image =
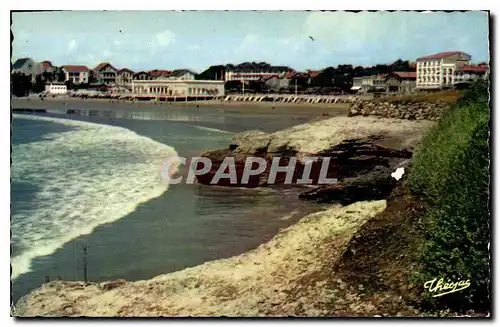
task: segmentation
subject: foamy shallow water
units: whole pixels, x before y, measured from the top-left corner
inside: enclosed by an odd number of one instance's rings
[[[25,206],[13,212],[11,220],[12,243],[16,249],[11,260],[12,270],[12,279],[30,271],[31,262],[34,258],[51,254],[66,243],[79,236],[91,233],[93,229],[99,225],[115,221],[134,211],[138,205],[163,194],[169,186],[160,180],[161,164],[166,157],[177,154],[173,148],[135,133],[125,128],[57,118],[22,115],[14,115],[14,119],[26,119],[51,122],[71,127],[71,131],[43,135],[42,140],[12,146],[12,156],[11,177],[13,182],[34,184],[38,189],[29,206]]]

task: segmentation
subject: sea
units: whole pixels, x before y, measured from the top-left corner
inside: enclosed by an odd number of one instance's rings
[[[261,127],[268,132],[297,124],[297,119],[280,117],[275,124],[267,117],[191,112],[185,113],[157,108],[135,110],[55,110],[42,114],[14,113],[12,121],[11,162],[11,286],[13,302],[49,280],[85,280],[95,282],[120,279],[132,281],[144,279],[198,265],[207,261],[234,256],[248,251],[269,240],[281,230],[296,222],[306,214],[320,210],[321,206],[297,200],[300,189],[279,186],[253,189],[223,187],[181,183],[169,186],[161,177],[162,164],[170,155],[196,156],[207,150],[227,147],[234,133]]]

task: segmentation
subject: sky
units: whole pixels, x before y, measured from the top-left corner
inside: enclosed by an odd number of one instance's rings
[[[185,68],[200,72],[212,65],[252,61],[289,66],[298,70],[317,69],[344,64],[368,66],[393,62],[398,59],[414,61],[418,57],[445,51],[463,51],[471,55],[473,62],[489,61],[488,16],[486,12],[457,12],[453,13],[437,12],[361,12],[277,11],[62,11],[58,12],[16,12],[12,14],[12,32],[14,36],[12,59],[30,57],[37,61],[51,60],[54,65],[85,65],[92,68],[101,62],[109,62],[118,68],[129,68],[134,70],[173,69]]]

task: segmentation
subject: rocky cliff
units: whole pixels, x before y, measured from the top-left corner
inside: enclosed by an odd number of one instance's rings
[[[331,185],[321,186],[323,190],[335,191],[350,189],[347,185],[365,185],[358,187],[368,188],[377,179],[377,185],[382,185],[383,176],[389,176],[394,169],[402,166],[406,167],[414,147],[425,133],[434,123],[426,120],[415,121],[387,118],[356,116],[358,117],[337,117],[297,126],[281,131],[269,134],[258,131],[251,131],[235,135],[231,145],[226,149],[210,151],[202,155],[212,160],[212,169],[207,173],[197,177],[200,183],[209,185],[226,157],[234,157],[237,180],[237,184],[231,184],[228,179],[221,179],[215,184],[224,186],[255,187],[268,185],[272,159],[279,157],[280,166],[286,166],[294,156],[298,158],[291,183],[296,183],[303,175],[305,168],[305,160],[309,157],[315,157],[319,159],[312,164],[310,176],[313,185],[318,184],[323,162],[328,159],[328,169],[327,178],[336,178],[339,182],[335,188]],[[250,178],[248,183],[242,183],[243,170],[248,157],[259,157],[267,161],[267,168],[261,173]],[[303,195],[304,199],[323,201],[338,201],[337,197],[325,196],[310,191]],[[276,174],[275,184],[285,183],[286,172]],[[373,171],[377,167],[378,173],[369,175],[374,178],[358,178]],[[389,179],[384,189],[390,192],[392,183]],[[370,194],[378,194],[378,192],[366,193],[366,200],[373,198]],[[362,200],[351,196],[347,203]],[[384,194],[386,191],[378,190]]]

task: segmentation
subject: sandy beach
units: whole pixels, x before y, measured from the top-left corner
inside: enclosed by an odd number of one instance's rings
[[[328,309],[333,306],[331,302],[341,305],[362,306],[356,299],[358,291],[345,289],[345,282],[339,279],[335,288],[327,287],[328,280],[333,279],[328,273],[329,269],[341,255],[352,235],[367,221],[385,209],[386,201],[357,202],[347,207],[334,206],[330,209],[304,217],[299,223],[281,232],[269,242],[248,253],[227,259],[210,262],[196,267],[138,282],[117,281],[97,284],[93,283],[55,281],[44,285],[19,302],[14,310],[15,316],[119,316],[123,317],[170,316],[324,316],[335,314]]]
[[[69,109],[73,108],[86,109],[109,109],[115,107],[122,109],[138,109],[155,107],[169,109],[199,109],[222,110],[226,112],[248,114],[299,114],[318,115],[327,114],[331,115],[346,114],[350,105],[345,103],[330,104],[320,103],[316,104],[312,103],[283,103],[279,102],[275,103],[267,102],[227,102],[215,100],[183,102],[174,102],[170,103],[162,102],[152,102],[148,101],[140,102],[135,102],[120,100],[90,99],[82,99],[66,97],[58,98],[46,98],[43,101],[37,98],[13,98],[10,106],[14,109],[22,108],[37,109],[43,109],[48,107],[56,109]]]

